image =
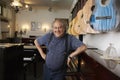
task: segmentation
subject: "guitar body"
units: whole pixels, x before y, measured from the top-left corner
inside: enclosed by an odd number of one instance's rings
[[[113,6],[114,2],[114,0],[95,0],[95,7],[96,7],[92,15],[94,15],[94,17],[95,21],[90,23],[92,24],[94,29],[101,32],[106,32],[111,30],[115,28],[116,20],[116,12]]]
[[[73,21],[69,22],[69,26],[67,32],[68,34],[72,34],[71,33],[72,22]]]
[[[79,35],[76,31],[75,33],[74,27],[78,20],[78,17],[75,17],[73,20],[73,26],[71,28],[71,33],[76,36]]]
[[[92,14],[91,7],[93,6],[94,2],[94,0],[88,0],[85,4],[83,8],[83,10],[82,8],[79,12],[78,10],[77,17],[78,19],[75,25],[74,24],[74,29],[73,29],[77,34],[81,34],[92,33],[100,33],[97,31],[93,30],[88,22],[89,22],[91,14]]]
[[[80,35],[76,33],[73,29],[73,28],[77,21],[77,17],[76,17],[69,23],[69,27],[67,32],[70,34],[75,35],[73,36]]]
[[[78,19],[76,23],[73,27],[73,29],[76,33],[81,34],[86,34],[86,32],[84,30],[84,26],[83,13],[82,8],[79,12],[78,10],[77,17]]]

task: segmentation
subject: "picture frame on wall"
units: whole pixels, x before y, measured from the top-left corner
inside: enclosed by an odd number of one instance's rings
[[[37,22],[33,21],[31,23],[31,31],[35,31],[36,29],[36,23]]]
[[[41,23],[40,22],[32,21],[31,22],[31,31],[39,31],[41,28]]]

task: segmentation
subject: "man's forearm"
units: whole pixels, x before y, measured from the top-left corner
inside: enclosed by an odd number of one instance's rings
[[[34,42],[36,47],[38,50],[42,58],[45,60],[46,56],[46,55],[39,44],[38,43],[36,39]]]
[[[83,46],[79,47],[73,52],[68,56],[70,57],[74,57],[78,55],[82,52],[86,50],[87,49],[86,45],[81,45]]]
[[[45,60],[46,56],[46,55],[40,46],[37,47],[39,48],[37,48],[42,58]]]

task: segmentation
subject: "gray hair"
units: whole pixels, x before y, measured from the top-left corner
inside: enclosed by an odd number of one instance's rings
[[[55,19],[52,24],[52,28],[55,22],[59,22],[63,25],[61,26],[65,28],[66,31],[68,27],[68,21],[65,19]]]

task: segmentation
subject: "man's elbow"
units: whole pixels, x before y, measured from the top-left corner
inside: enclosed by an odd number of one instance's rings
[[[87,47],[88,46],[84,45],[84,51],[87,50]]]
[[[84,43],[81,47],[83,52],[87,50],[87,47]]]
[[[35,46],[38,46],[38,43],[36,39],[34,41]]]
[[[36,40],[35,38],[34,43],[36,46]]]

